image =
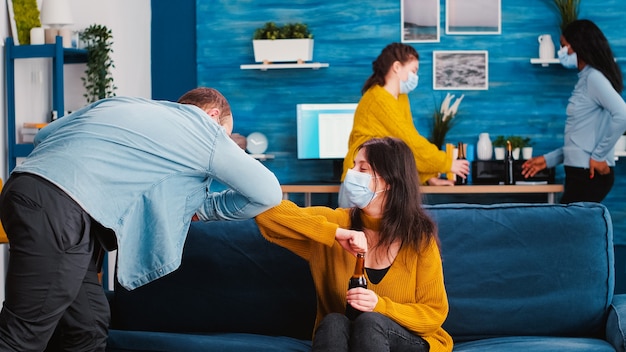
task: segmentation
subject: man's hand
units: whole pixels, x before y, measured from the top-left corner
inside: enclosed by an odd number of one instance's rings
[[[357,253],[367,253],[367,240],[365,236],[364,232],[344,229],[338,228],[336,232],[335,238],[338,243],[347,251],[351,253],[356,256]]]
[[[522,166],[522,174],[525,178],[532,177],[542,170],[546,168],[547,164],[545,159],[543,156],[539,156],[530,159],[525,162]]]
[[[610,168],[606,162],[607,161],[598,161],[590,158],[589,163],[590,175],[590,179],[594,178],[596,172],[601,175],[605,175],[610,173]]]

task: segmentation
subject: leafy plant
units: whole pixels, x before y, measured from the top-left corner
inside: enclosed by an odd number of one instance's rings
[[[448,93],[447,94],[440,107],[435,109],[432,120],[432,134],[429,140],[441,150],[447,133],[453,126],[456,120],[454,119],[457,113],[460,104],[464,97],[462,94],[451,106],[450,104],[455,96]]]
[[[81,79],[86,90],[84,96],[89,103],[105,98],[115,96],[114,92],[117,88],[114,84],[111,69],[115,67],[110,55],[113,51],[112,46],[113,42],[112,31],[103,25],[92,24],[80,33],[80,38],[85,44],[88,54],[85,75]]]
[[[495,147],[506,147],[506,143],[507,139],[502,135],[498,135],[494,140],[492,143],[492,146]]]
[[[17,38],[19,44],[30,44],[30,31],[32,28],[41,26],[40,17],[40,13],[38,9],[36,0],[12,0],[13,13],[17,29]]]
[[[581,0],[552,0],[559,13],[561,18],[560,28],[562,32],[566,28],[568,24],[574,21],[578,18],[580,4]]]
[[[308,29],[307,25],[303,23],[288,23],[283,26],[279,26],[273,22],[266,22],[264,26],[255,30],[253,37],[254,40],[264,40],[287,39],[312,39],[313,36]]]

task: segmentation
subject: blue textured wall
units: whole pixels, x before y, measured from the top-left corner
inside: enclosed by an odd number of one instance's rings
[[[268,152],[276,155],[276,159],[264,162],[283,182],[328,180],[332,174],[331,161],[296,160],[295,107],[297,103],[334,103],[359,101],[361,87],[371,71],[371,62],[389,42],[400,41],[400,0],[329,1],[325,0],[269,0],[265,1],[237,0],[196,0],[198,85],[217,87],[232,103],[235,119],[235,132],[246,135],[256,130],[266,134],[270,141]],[[429,135],[429,122],[435,99],[440,100],[447,92],[432,90],[432,50],[489,50],[489,89],[485,91],[457,91],[466,95],[460,109],[458,123],[448,135],[450,142],[463,141],[475,144],[479,133],[488,132],[493,136],[501,134],[517,134],[531,137],[535,144],[535,154],[549,151],[561,145],[567,99],[576,81],[576,71],[564,69],[558,65],[547,67],[530,64],[529,59],[538,56],[537,35],[550,33],[558,47],[558,18],[550,0],[502,1],[502,35],[445,35],[445,1],[441,0],[441,39],[439,43],[412,43],[420,54],[420,86],[410,96],[415,125],[423,135]],[[281,23],[301,21],[307,23],[315,36],[314,61],[330,63],[330,68],[315,70],[306,69],[261,71],[239,69],[240,64],[254,64],[251,37],[255,29],[270,20]],[[626,38],[622,30],[626,4],[623,0],[592,1],[582,0],[581,17],[595,21],[607,36],[624,70],[626,63]],[[613,217],[618,242],[626,243],[626,158],[618,161],[616,185],[605,202]],[[557,181],[562,182],[562,166],[557,171]]]

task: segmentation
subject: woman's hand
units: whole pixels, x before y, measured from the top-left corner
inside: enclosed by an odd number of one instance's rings
[[[335,238],[338,243],[347,251],[351,253],[356,256],[357,253],[367,253],[367,240],[365,236],[364,232],[344,229],[338,228],[336,232]]]
[[[534,157],[526,161],[522,166],[522,175],[526,178],[535,176],[538,172],[546,168],[547,165],[544,156],[537,156],[539,157]]]
[[[610,173],[610,168],[606,162],[607,161],[598,161],[590,158],[589,164],[590,172],[590,179],[594,178],[596,172],[601,175],[605,175]]]
[[[427,181],[427,185],[434,186],[454,186],[455,182],[452,180],[444,179],[437,177],[432,177]]]
[[[464,159],[456,159],[452,161],[451,172],[458,176],[459,177],[466,178],[470,171],[469,166],[469,161]]]
[[[346,297],[348,303],[354,308],[360,311],[365,312],[369,312],[373,311],[378,301],[378,296],[371,290],[359,287],[348,290]]]

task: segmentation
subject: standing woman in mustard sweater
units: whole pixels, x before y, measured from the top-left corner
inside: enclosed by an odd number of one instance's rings
[[[317,296],[317,312],[312,351],[360,351],[385,351],[452,352],[453,342],[450,336],[442,327],[448,313],[448,302],[444,284],[443,272],[436,226],[423,209],[420,202],[419,185],[413,154],[407,145],[399,139],[386,137],[367,141],[357,149],[353,167],[346,174],[346,192],[355,208],[299,207],[287,200],[256,217],[262,235],[268,240],[290,250],[309,262]],[[348,283],[356,263],[355,253],[366,252],[365,263],[368,288],[355,288],[348,290]],[[363,312],[352,322],[345,315],[346,303]]]
[[[418,84],[419,54],[412,46],[400,43],[393,43],[386,46],[372,64],[373,73],[367,80],[362,89],[362,97],[359,102],[355,113],[353,125],[348,144],[348,151],[343,164],[342,181],[345,177],[347,170],[352,168],[357,147],[371,138],[394,137],[401,139],[409,146],[413,153],[421,184],[440,185],[454,185],[453,181],[440,179],[438,174],[451,172],[464,179],[469,172],[469,162],[465,160],[453,160],[419,133],[414,126],[408,95]],[[340,193],[340,206],[346,206],[343,189]]]

